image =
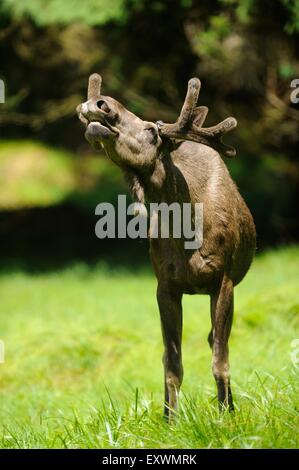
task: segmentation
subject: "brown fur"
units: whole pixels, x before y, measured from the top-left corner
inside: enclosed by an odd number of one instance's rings
[[[203,203],[203,244],[199,249],[185,250],[183,239],[150,239],[150,254],[158,282],[157,293],[165,351],[163,357],[165,376],[165,414],[170,419],[177,407],[178,394],[183,378],[183,371],[181,351],[182,327],[182,294],[206,294],[210,296],[212,328],[208,338],[213,353],[212,368],[217,385],[220,407],[227,407],[232,411],[233,405],[230,383],[228,355],[228,342],[233,316],[233,288],[242,280],[249,268],[255,251],[255,229],[252,217],[218,152],[212,148],[214,136],[218,137],[215,148],[222,148],[231,153],[220,139],[224,123],[208,129],[211,136],[207,146],[195,136],[196,128],[205,135],[201,127],[207,113],[207,108],[188,109],[195,106],[198,93],[186,99],[182,113],[176,124],[167,126],[170,130],[169,139],[165,128],[163,133],[157,124],[143,121],[125,109],[116,101],[109,97],[101,96],[99,88],[90,86],[89,100],[78,108],[79,117],[87,126],[86,137],[95,148],[102,144],[108,155],[124,172],[136,199],[141,202],[145,200],[152,202]],[[194,119],[191,123],[192,133],[186,132],[188,140],[182,139],[189,119]],[[183,115],[184,125],[179,127]],[[231,126],[235,124],[229,117]],[[194,137],[190,142],[188,136]]]

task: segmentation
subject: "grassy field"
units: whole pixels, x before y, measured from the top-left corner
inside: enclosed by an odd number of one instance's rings
[[[211,356],[206,339],[209,329],[208,297],[190,296],[184,298],[184,357],[185,373],[180,411],[176,425],[169,426],[162,420],[162,345],[158,315],[155,299],[155,279],[150,271],[114,271],[105,266],[89,267],[79,263],[62,271],[37,274],[19,271],[2,272],[0,279],[1,302],[0,325],[0,338],[5,344],[5,363],[0,365],[1,409],[0,446],[4,448],[77,448],[128,447],[177,448],[293,448],[299,446],[299,401],[298,370],[291,360],[291,342],[299,336],[299,301],[298,280],[299,248],[291,247],[258,256],[248,276],[236,290],[235,316],[230,345],[233,392],[235,396],[236,413],[219,415],[216,402],[214,381],[210,369]]]

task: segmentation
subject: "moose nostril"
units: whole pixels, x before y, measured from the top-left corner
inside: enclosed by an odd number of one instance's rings
[[[100,101],[97,101],[97,107],[106,113],[109,113],[110,109],[106,102],[102,100],[98,100]]]

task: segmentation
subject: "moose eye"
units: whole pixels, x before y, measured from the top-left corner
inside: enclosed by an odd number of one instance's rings
[[[109,113],[110,109],[106,102],[102,100],[98,100],[100,101],[97,101],[97,107],[106,113]]]

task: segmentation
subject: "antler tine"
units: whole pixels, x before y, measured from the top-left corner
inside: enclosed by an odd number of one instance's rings
[[[96,100],[100,97],[101,93],[101,87],[102,79],[100,75],[96,73],[93,73],[89,78],[87,96],[87,100],[95,99]],[[76,107],[76,110],[79,118],[82,123],[86,126],[88,125],[88,120],[84,117],[83,112],[83,108],[87,106],[84,102]]]
[[[210,127],[204,128],[203,128],[199,126],[193,122],[195,128],[198,128],[198,131],[203,135],[205,135],[216,138],[225,134],[237,126],[237,120],[233,117],[229,117],[227,118],[216,125]]]
[[[201,82],[196,78],[191,78],[188,83],[188,89],[184,104],[179,117],[174,124],[165,124],[159,121],[159,130],[162,137],[178,140],[188,140],[204,144],[213,148],[219,152],[230,158],[236,155],[235,149],[223,143],[222,138],[225,134],[237,126],[237,122],[235,118],[231,117],[227,118],[215,126],[204,128],[202,126],[208,113],[208,108],[204,106],[195,107],[196,105],[201,85]]]
[[[215,148],[218,152],[223,153],[226,157],[231,158],[236,155],[236,151],[233,147],[223,143],[222,138],[225,134],[233,129],[237,126],[237,120],[233,117],[229,117],[222,121],[216,125],[210,127],[204,128],[201,127],[203,120],[200,126],[198,121],[195,116],[193,123],[193,129],[197,132],[199,137],[206,139],[209,143],[208,145]]]
[[[199,128],[201,128],[205,120],[209,110],[206,106],[199,106],[194,109],[193,116],[193,125]]]
[[[185,99],[180,115],[176,123],[179,129],[186,128],[191,121],[193,112],[198,100],[199,93],[201,86],[201,81],[197,78],[193,78],[189,80],[188,85],[187,93]]]
[[[97,99],[101,94],[101,87],[102,79],[100,75],[96,73],[93,73],[89,78],[88,89],[87,98],[88,100],[93,99]]]
[[[192,122],[192,118],[193,112],[197,102],[201,85],[200,79],[195,78],[191,78],[188,83],[188,87],[186,97],[179,116],[176,122],[172,124],[167,124],[161,123],[160,128],[161,135],[175,138],[178,135],[185,135],[187,129],[191,126]]]

